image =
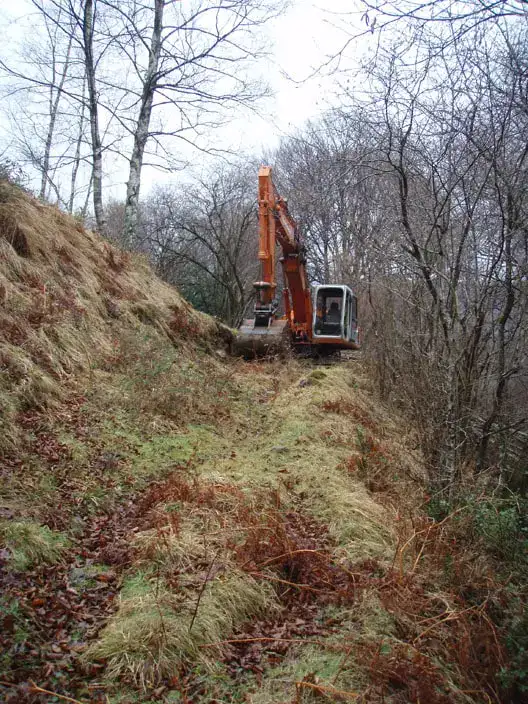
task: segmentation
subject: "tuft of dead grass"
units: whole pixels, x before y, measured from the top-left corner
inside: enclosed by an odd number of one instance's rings
[[[178,594],[170,590],[160,579],[144,577],[123,590],[118,611],[101,633],[97,642],[91,645],[86,654],[86,660],[103,660],[107,663],[106,676],[111,680],[126,679],[146,689],[164,678],[175,674],[183,662],[201,663],[208,670],[214,669],[219,648],[201,646],[219,643],[245,621],[260,614],[272,612],[275,607],[275,599],[271,589],[240,572],[230,571],[229,575],[217,577],[206,583],[199,593]]]
[[[9,552],[13,567],[17,570],[22,571],[41,564],[53,564],[59,561],[64,552],[69,546],[70,542],[63,534],[50,530],[49,528],[30,521],[0,521],[0,540]]]

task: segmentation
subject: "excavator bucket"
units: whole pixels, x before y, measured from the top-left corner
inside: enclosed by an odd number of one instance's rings
[[[287,320],[281,320],[273,319],[268,326],[255,326],[254,320],[249,319],[244,321],[238,331],[233,344],[233,350],[235,355],[244,357],[246,359],[251,359],[269,356],[275,356],[285,352],[289,348],[290,340],[290,330]]]

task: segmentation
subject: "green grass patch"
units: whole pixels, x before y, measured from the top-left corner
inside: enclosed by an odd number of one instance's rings
[[[191,670],[193,689],[199,690],[200,694],[194,696],[192,701],[196,704],[209,704],[213,702],[225,702],[231,704],[246,704],[253,701],[252,694],[260,688],[253,672],[240,670],[235,679],[222,664],[218,664],[213,671],[206,669],[202,666],[198,665]],[[173,698],[168,698],[168,704],[185,701],[183,697],[179,692],[172,692]]]
[[[0,521],[0,538],[5,547],[9,550],[13,567],[17,570],[22,571],[44,563],[53,564],[59,561],[63,553],[69,546],[69,540],[64,534],[50,530],[49,528],[30,521]]]
[[[287,658],[277,667],[268,670],[262,687],[251,698],[252,704],[272,704],[285,701],[307,702],[326,701],[347,701],[347,699],[337,697],[337,692],[355,693],[364,688],[364,678],[354,660],[353,653],[342,647],[336,646],[333,650],[333,645],[329,640],[327,649],[309,645],[298,647],[292,650]],[[309,684],[316,684],[319,690],[312,689]],[[307,686],[303,686],[303,682],[307,682]]]
[[[58,439],[61,444],[68,449],[70,456],[70,462],[76,466],[80,466],[85,464],[89,457],[89,449],[85,443],[77,438],[70,432],[64,431],[58,433]]]

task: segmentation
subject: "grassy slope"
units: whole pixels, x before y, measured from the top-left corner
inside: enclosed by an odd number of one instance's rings
[[[116,335],[123,331],[141,335],[146,328],[156,330],[176,344],[183,344],[186,338],[200,339],[202,345],[221,336],[221,328],[209,318],[196,312],[170,287],[153,275],[146,262],[119,251],[53,207],[43,205],[4,181],[0,183],[0,359],[2,372],[0,378],[0,453],[16,447],[20,427],[13,421],[18,411],[28,408],[42,408],[63,397],[73,376],[78,377],[98,367],[104,358],[111,359],[115,353]]]
[[[421,512],[423,474],[408,431],[376,402],[358,360],[319,370],[292,360],[258,365],[224,359],[213,352],[226,340],[226,331],[188,307],[174,290],[158,281],[143,263],[129,259],[51,208],[42,206],[4,184],[0,185],[1,405],[3,482],[0,497],[3,634],[2,687],[8,702],[50,700],[27,682],[89,702],[225,702],[352,701],[419,702],[486,701],[502,656],[485,606],[486,564],[472,578],[472,594],[467,594],[467,565],[453,562],[449,523],[435,524]]]

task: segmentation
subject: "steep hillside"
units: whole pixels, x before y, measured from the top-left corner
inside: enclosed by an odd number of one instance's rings
[[[116,336],[127,330],[141,335],[148,329],[161,333],[177,346],[192,340],[205,347],[221,344],[230,337],[228,331],[190,307],[175,290],[159,280],[141,258],[121,252],[56,209],[40,203],[3,180],[0,185],[0,362],[2,373],[0,377],[0,453],[16,444],[19,429],[13,420],[16,413],[26,408],[41,408],[63,397],[71,381],[80,374],[88,372],[116,354]]]
[[[465,524],[459,515],[436,521],[426,514],[423,466],[410,429],[377,401],[360,358],[322,369],[296,360],[249,363],[225,357],[230,332],[188,306],[173,289],[158,281],[144,262],[123,254],[54,209],[38,203],[7,184],[0,184],[0,365],[2,484],[0,491],[0,593],[1,623],[0,690],[7,703],[60,701],[135,704],[146,702],[278,702],[339,701],[440,703],[496,701],[504,652],[491,616],[496,608],[491,567],[484,557],[477,563],[455,544]]]

